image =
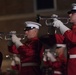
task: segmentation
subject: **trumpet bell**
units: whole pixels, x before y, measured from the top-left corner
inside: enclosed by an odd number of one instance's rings
[[[16,34],[18,38],[21,38],[21,40],[25,40],[26,36],[23,34]],[[10,35],[6,35],[4,39],[7,40],[11,40],[11,36]]]
[[[69,23],[70,18],[66,17],[58,17],[58,15],[54,14],[50,17],[51,16],[40,16],[39,14],[38,19],[40,20],[44,20],[46,25],[48,26],[52,26],[53,24],[53,19],[55,18],[61,20],[65,25]]]
[[[11,34],[9,33],[0,32],[0,40],[4,39],[5,40],[11,40],[11,38],[12,32]],[[15,32],[15,35],[17,35],[18,38],[21,38],[21,40],[25,40],[26,36],[25,34],[17,34]]]

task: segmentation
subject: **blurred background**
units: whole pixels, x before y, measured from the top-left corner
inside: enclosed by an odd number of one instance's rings
[[[25,25],[24,27],[24,22],[27,21],[37,21],[37,15],[46,16],[52,17],[51,16],[52,14],[56,14],[60,17],[68,17],[67,11],[71,9],[71,7],[72,3],[76,3],[76,0],[0,0],[0,32],[9,33],[7,32],[13,31],[17,31],[17,33],[24,33],[23,28],[24,30]],[[10,65],[11,59],[9,55],[10,55],[12,54],[8,52],[7,46],[7,42],[4,38],[4,35],[2,40],[0,40],[0,51],[1,51],[3,55],[2,70],[2,71],[6,71],[9,67],[10,69]],[[39,36],[46,34],[48,30],[44,20],[40,20],[40,22],[42,25],[42,27],[40,29]],[[66,25],[69,27],[71,27],[71,25]]]

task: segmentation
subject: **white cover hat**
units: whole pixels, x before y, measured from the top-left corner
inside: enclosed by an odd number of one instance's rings
[[[68,10],[68,14],[75,13],[76,13],[76,3],[74,3],[72,4],[72,8],[69,12]]]
[[[31,27],[31,29],[34,28],[39,29],[39,25],[40,26],[42,25],[36,22],[28,21],[25,22],[26,26],[27,27]]]

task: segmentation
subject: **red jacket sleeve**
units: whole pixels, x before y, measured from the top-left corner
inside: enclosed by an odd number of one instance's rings
[[[70,41],[71,43],[76,44],[76,32],[75,34],[72,30],[68,30],[70,31],[66,31],[64,34],[64,37]]]
[[[63,43],[64,39],[64,36],[60,34],[55,34],[57,44],[59,44]]]
[[[8,51],[12,53],[17,54],[19,53],[15,45],[11,45],[13,46],[8,46]]]

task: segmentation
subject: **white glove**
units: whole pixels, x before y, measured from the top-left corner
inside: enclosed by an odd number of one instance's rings
[[[13,60],[12,59],[11,66],[15,66],[15,61]]]
[[[44,56],[43,59],[43,61],[47,61],[46,56]]]
[[[47,55],[48,59],[52,61],[52,62],[56,61],[56,59],[52,53],[48,52],[47,51]]]
[[[43,61],[47,61],[47,57],[46,54],[43,54]]]
[[[18,38],[15,34],[12,34],[12,42],[16,45],[17,49],[18,47],[23,45],[20,40],[22,39]]]
[[[64,25],[61,21],[55,18],[52,20],[54,20],[53,24],[55,25],[52,26],[59,28],[62,34],[64,34],[67,30],[71,30],[69,28]]]
[[[20,61],[19,57],[15,57],[14,60],[18,62],[20,62]]]

